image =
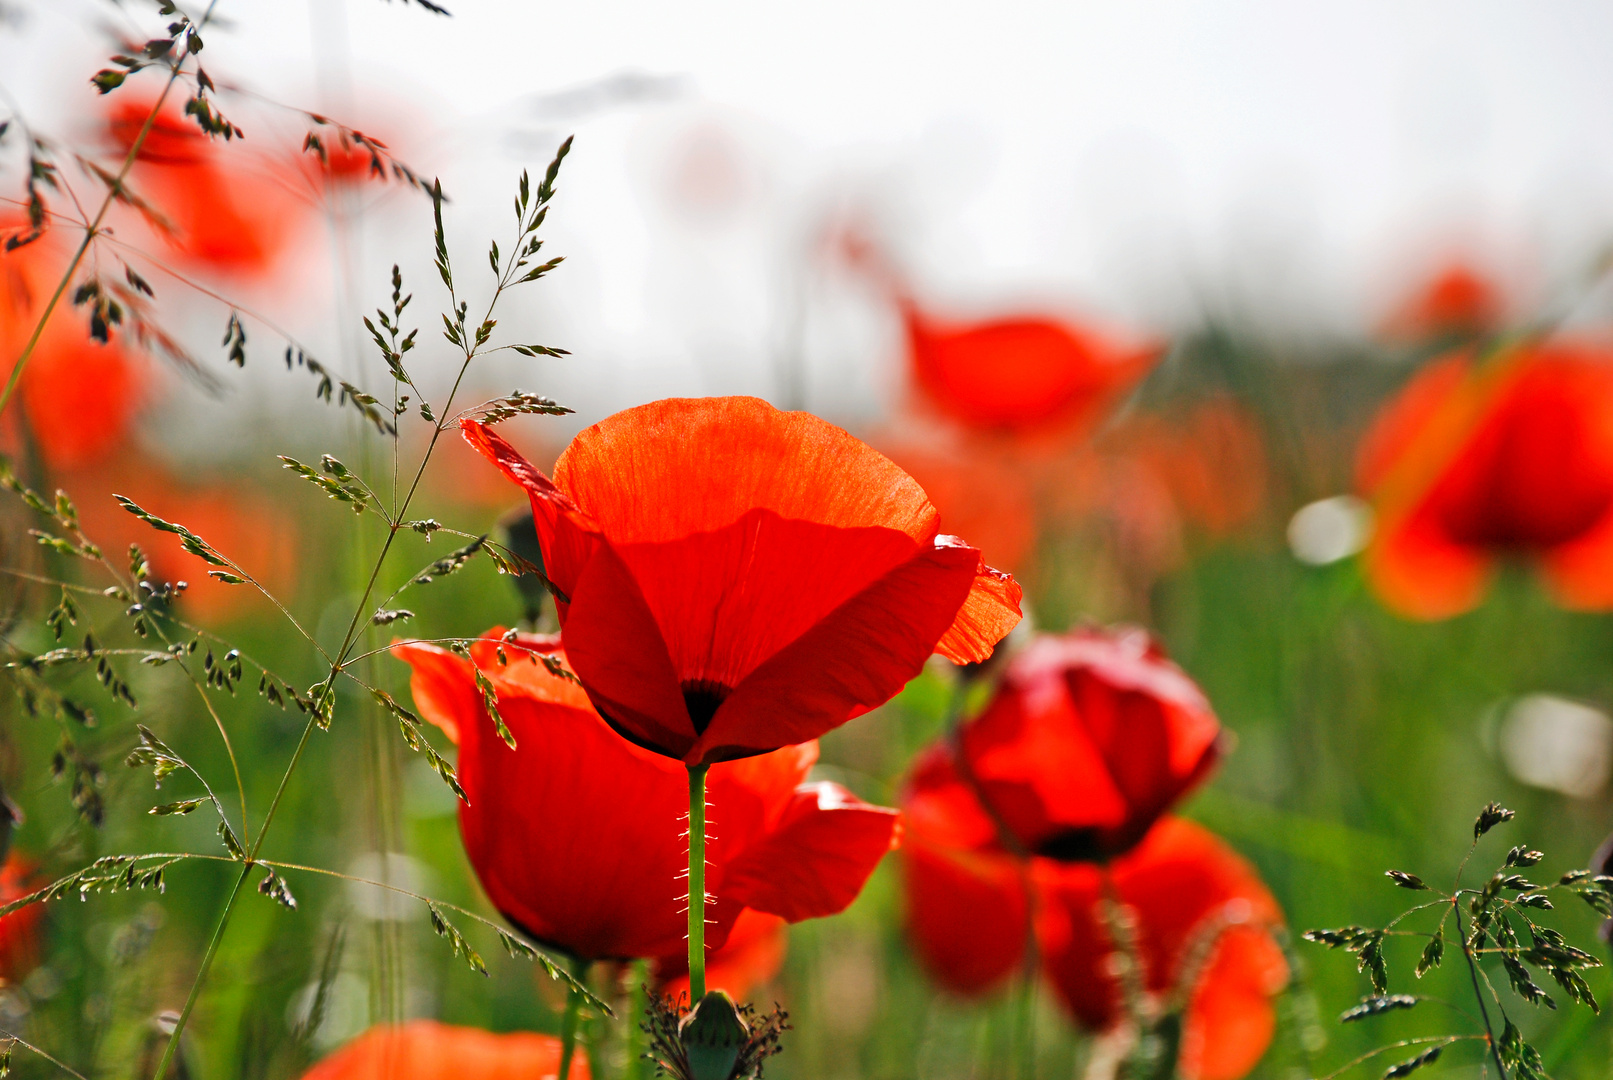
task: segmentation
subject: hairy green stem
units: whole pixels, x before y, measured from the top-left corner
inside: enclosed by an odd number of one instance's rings
[[[705,914],[705,876],[706,778],[709,766],[689,767],[689,821],[688,844],[689,851],[688,894],[688,959],[691,1007],[702,999],[706,994],[704,936]]]
[[[571,1063],[574,1057],[583,997],[577,988],[569,987],[561,1028],[561,1054],[558,1072],[558,1080],[569,1080]],[[584,981],[591,961],[578,957],[572,967],[572,972],[579,984]]]

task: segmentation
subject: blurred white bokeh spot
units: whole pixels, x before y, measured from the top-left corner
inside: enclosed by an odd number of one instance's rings
[[[1520,782],[1579,798],[1591,797],[1605,789],[1613,763],[1613,722],[1605,713],[1586,704],[1547,694],[1533,694],[1520,697],[1506,712],[1498,734],[1497,747],[1508,771]]]
[[[1372,534],[1374,517],[1371,507],[1360,498],[1350,495],[1339,495],[1310,503],[1298,510],[1291,519],[1287,531],[1289,546],[1296,559],[1309,565],[1321,566],[1336,562],[1357,553],[1365,547]]]

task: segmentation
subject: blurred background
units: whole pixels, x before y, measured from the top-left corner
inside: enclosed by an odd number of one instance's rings
[[[348,517],[279,469],[274,454],[358,456],[364,422],[313,400],[314,378],[281,362],[287,345],[375,393],[387,379],[358,318],[388,300],[397,263],[425,343],[411,367],[439,395],[456,369],[437,341],[430,198],[341,154],[322,167],[302,146],[314,111],[378,139],[419,177],[441,179],[456,273],[476,287],[487,239],[506,235],[514,182],[575,134],[546,237],[565,265],[503,307],[499,332],[571,351],[562,359],[501,354],[474,369],[467,402],[522,388],[552,396],[575,414],[511,421],[505,434],[546,468],[576,430],[622,408],[669,395],[753,394],[842,424],[907,467],[941,508],[943,522],[1025,583],[1028,622],[1054,632],[1090,621],[1144,624],[1201,685],[1238,742],[1216,777],[1185,808],[1255,863],[1296,928],[1382,920],[1399,909],[1384,868],[1447,880],[1479,806],[1495,798],[1519,811],[1515,838],[1546,850],[1548,876],[1582,865],[1613,826],[1613,623],[1508,557],[1483,595],[1436,612],[1370,569],[1390,519],[1362,443],[1406,385],[1451,349],[1541,330],[1572,338],[1605,363],[1613,322],[1613,10],[1594,3],[1149,3],[569,5],[457,0],[450,18],[383,0],[225,1],[202,53],[220,108],[247,134],[196,167],[183,146],[133,172],[180,220],[183,243],[128,223],[113,246],[157,291],[145,350],[130,327],[71,392],[23,388],[42,487],[66,486],[110,551],[141,538],[105,496],[124,490],[259,571],[321,640],[340,637],[367,566]],[[562,995],[525,965],[495,961],[484,981],[433,940],[423,914],[362,891],[302,880],[299,911],[242,906],[195,1022],[195,1075],[286,1076],[277,1046],[307,1014],[327,956],[340,974],[317,1049],[395,1015],[554,1031]],[[960,1002],[932,988],[905,948],[894,856],[847,916],[792,928],[784,969],[755,995],[796,1015],[779,1077],[986,1077],[1009,1022],[1007,1001]],[[150,1006],[178,1007],[227,884],[225,868],[175,870],[167,897],[101,897],[49,911],[37,965],[0,995],[0,1017],[117,1074],[149,1037]],[[292,786],[279,839],[298,860],[388,879],[489,912],[459,848],[452,801],[430,770],[368,724],[338,725]],[[72,687],[116,721],[89,730],[9,713],[0,776],[27,816],[15,843],[49,874],[104,852],[215,844],[205,819],[148,819],[149,779],[121,768],[132,726],[87,671]],[[0,2],[0,103],[54,141],[57,162],[118,151],[122,103],[150,103],[155,78],[102,99],[88,81],[122,36],[147,37],[157,21],[134,1]],[[1361,1032],[1330,1021],[1366,989],[1349,961],[1299,943],[1279,1036],[1255,1076],[1319,1076],[1420,1018]],[[910,756],[943,730],[952,672],[934,669],[890,705],[825,738],[822,771],[869,800],[894,805]],[[522,617],[511,583],[481,561],[413,598],[415,635],[471,635]],[[201,580],[181,608],[304,686],[322,672],[263,605]],[[520,499],[456,440],[428,475],[419,514],[480,534]],[[1613,1038],[1606,1023],[1567,1009],[1527,1019],[1553,1076],[1608,1077]],[[136,669],[129,683],[204,771],[228,772],[208,715],[165,672]],[[282,761],[300,721],[244,693],[228,710],[242,760]],[[1046,1075],[1080,1075],[1088,1048],[1044,994],[1040,1024]],[[0,213],[19,214],[27,151],[15,136],[0,147]],[[217,342],[233,309],[245,328],[243,367]],[[4,344],[29,327],[13,269]],[[67,796],[82,776],[106,815],[98,827]],[[200,579],[204,567],[152,546],[164,574]],[[1589,939],[1599,920],[1588,908],[1561,912],[1571,938]],[[248,769],[248,795],[263,806],[280,767]],[[413,538],[401,575],[447,549]],[[403,665],[377,659],[375,678],[403,694]],[[51,640],[36,618],[17,635],[41,651]]]

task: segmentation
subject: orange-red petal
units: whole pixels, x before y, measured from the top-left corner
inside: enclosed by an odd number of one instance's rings
[[[859,712],[881,705],[918,673],[964,602],[975,579],[979,553],[965,547],[939,544],[902,564],[845,603],[748,674],[720,706],[697,743],[684,757],[690,763],[735,757],[773,746],[817,737]]]
[[[304,1076],[304,1080],[556,1080],[561,1053],[560,1041],[553,1036],[527,1032],[497,1034],[479,1029],[452,1026],[429,1020],[414,1020],[395,1027],[372,1027],[315,1065]],[[578,1053],[571,1064],[571,1080],[589,1080],[587,1057]]]
[[[730,525],[754,509],[768,510],[784,519],[848,528],[881,528],[904,532],[918,544],[927,544],[937,531],[937,513],[920,486],[890,460],[841,429],[806,412],[782,412],[757,397],[665,399],[618,413],[578,434],[556,464],[554,484],[590,515],[617,545],[674,540]]]
[[[794,921],[837,914],[856,898],[881,858],[897,843],[899,819],[897,811],[864,803],[840,785],[824,782],[800,786],[775,828],[727,867],[719,887],[752,908]]]

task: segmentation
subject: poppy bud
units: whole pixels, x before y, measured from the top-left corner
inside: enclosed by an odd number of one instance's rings
[[[731,998],[720,989],[707,993],[679,1025],[679,1037],[689,1068],[689,1080],[729,1080],[733,1075],[742,1050],[748,1040],[750,1032]]]
[[[651,1035],[650,1058],[659,1066],[660,1074],[679,1080],[733,1080],[759,1076],[765,1059],[778,1053],[781,1034],[790,1027],[786,1013],[779,1009],[758,1019],[752,1005],[737,1005],[724,991],[712,990],[685,1013],[680,1001],[652,994],[645,1030]]]

